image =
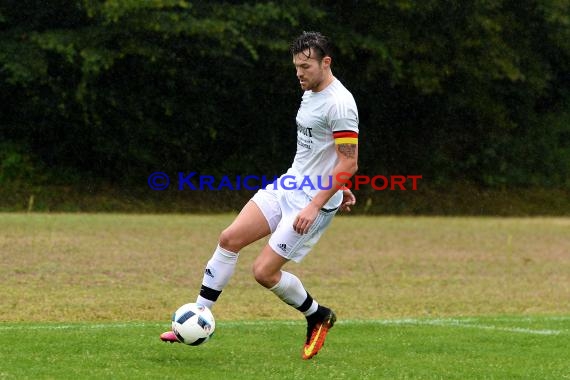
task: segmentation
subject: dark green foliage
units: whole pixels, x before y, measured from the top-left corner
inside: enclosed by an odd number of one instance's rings
[[[288,43],[303,30],[320,30],[332,37],[338,54],[334,58],[334,72],[355,95],[361,113],[361,174],[422,174],[426,184],[467,182],[495,188],[532,186],[566,188],[570,185],[570,76],[570,4],[565,0],[482,1],[309,1],[259,2],[249,1],[117,0],[4,1],[0,7],[0,182],[19,181],[41,184],[95,183],[145,188],[147,175],[155,171],[234,175],[239,174],[273,175],[285,171],[294,154],[294,119],[300,96],[288,50]]]

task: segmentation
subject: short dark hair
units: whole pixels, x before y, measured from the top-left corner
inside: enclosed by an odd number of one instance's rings
[[[311,51],[315,53],[317,60],[322,60],[326,56],[332,57],[332,46],[328,37],[325,36],[319,32],[311,31],[304,31],[301,35],[294,40],[290,46],[290,51],[292,55],[295,55],[303,52],[308,49],[310,54],[306,57],[311,57]]]

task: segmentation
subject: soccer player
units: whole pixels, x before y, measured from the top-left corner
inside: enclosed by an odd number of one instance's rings
[[[352,192],[342,186],[357,171],[358,144],[358,112],[353,96],[333,74],[331,68],[332,61],[330,40],[319,32],[304,32],[290,46],[297,78],[304,93],[296,118],[297,130],[297,151],[292,165],[285,174],[289,180],[287,186],[282,186],[283,175],[274,183],[258,191],[244,207],[236,218],[220,235],[218,245],[206,266],[202,284],[196,302],[211,308],[215,303],[234,272],[240,250],[250,244],[271,234],[270,239],[253,264],[253,274],[257,282],[274,293],[280,299],[303,313],[307,321],[307,332],[302,354],[302,359],[309,359],[318,353],[323,345],[328,331],[336,321],[336,315],[332,310],[320,304],[307,292],[299,278],[282,268],[290,261],[299,262],[305,257],[322,235],[338,210],[349,211],[356,201]],[[176,334],[170,331],[161,334],[162,341],[177,342]],[[305,185],[291,190],[290,182]]]

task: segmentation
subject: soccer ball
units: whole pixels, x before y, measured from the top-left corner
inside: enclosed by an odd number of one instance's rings
[[[196,346],[208,341],[213,334],[215,329],[215,320],[209,308],[199,304],[193,303],[189,303],[181,306],[172,316],[172,330],[175,334],[180,342],[189,345]]]

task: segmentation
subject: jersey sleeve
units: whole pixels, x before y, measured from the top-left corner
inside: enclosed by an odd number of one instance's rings
[[[332,107],[329,116],[329,120],[336,146],[337,144],[358,144],[358,135],[359,131],[358,124],[358,114],[355,105],[348,104],[336,105],[336,107]]]

